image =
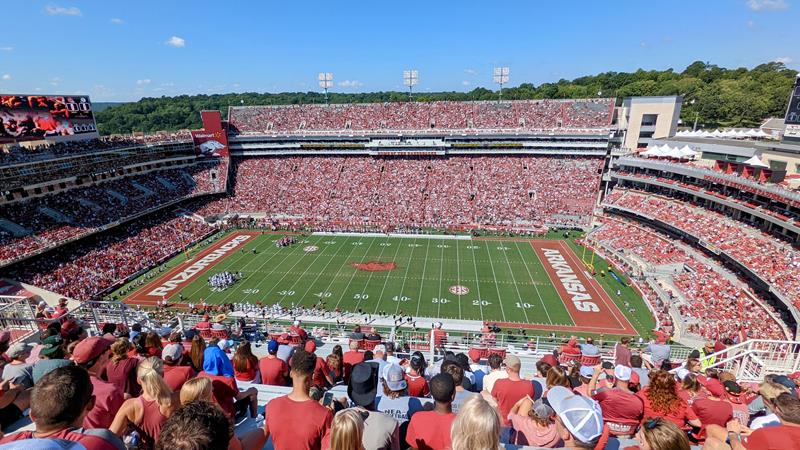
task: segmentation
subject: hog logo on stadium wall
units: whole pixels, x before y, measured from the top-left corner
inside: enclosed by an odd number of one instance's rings
[[[358,270],[372,272],[376,272],[387,271],[392,270],[397,268],[397,264],[394,262],[387,262],[372,261],[364,263],[358,263],[354,262],[349,265]]]
[[[216,140],[209,140],[199,145],[200,153],[204,156],[219,156],[218,150],[225,148],[225,145]]]

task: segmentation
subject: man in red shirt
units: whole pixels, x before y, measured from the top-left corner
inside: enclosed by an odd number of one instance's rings
[[[603,388],[597,389],[597,384],[600,374],[604,373],[602,366],[596,366],[588,387],[588,392],[592,393],[592,398],[598,402],[602,410],[603,419],[607,425],[611,434],[621,437],[632,437],[643,416],[644,408],[643,401],[630,390],[629,385],[632,374],[631,368],[623,365],[617,365],[614,370],[615,383],[613,388]]]
[[[455,396],[455,383],[450,375],[446,373],[440,373],[432,378],[430,382],[430,390],[435,402],[433,411],[418,411],[412,416],[407,430],[406,439],[407,444],[413,449],[424,450],[443,450],[451,448],[451,440],[450,431],[456,416],[451,409],[451,404]]]
[[[272,339],[267,345],[268,355],[259,361],[259,369],[261,376],[261,383],[266,385],[287,386],[287,378],[289,374],[289,369],[287,363],[277,357],[279,343]]]
[[[316,345],[315,340],[308,340],[305,344],[305,351],[315,356],[316,360],[312,378],[312,386],[313,386],[323,389],[333,385],[333,379],[331,376],[329,367],[324,359],[315,355]]]
[[[731,404],[723,399],[725,395],[725,390],[723,384],[716,379],[704,377],[697,377],[709,395],[705,398],[696,399],[692,404],[692,408],[702,425],[699,435],[690,434],[690,438],[695,442],[702,442],[705,438],[705,428],[712,424],[725,427],[727,423],[733,419],[733,408]]]
[[[265,439],[272,436],[274,450],[319,450],[323,439],[330,430],[333,415],[331,410],[323,406],[309,397],[309,390],[312,385],[312,377],[316,363],[316,356],[299,348],[292,357],[290,374],[292,381],[292,391],[287,395],[274,399],[267,404],[265,410],[266,421],[264,425]]]
[[[109,428],[116,414],[124,402],[124,392],[114,384],[102,380],[100,376],[109,359],[110,341],[101,337],[90,337],[78,343],[73,351],[72,360],[78,365],[88,371],[96,400],[93,407],[85,417],[83,424],[84,428]]]
[[[359,351],[359,343],[355,340],[351,340],[349,344],[350,351],[343,353],[344,377],[345,383],[349,382],[350,375],[354,366],[364,361],[364,353]]]
[[[508,419],[509,414],[514,405],[521,399],[527,396],[536,401],[534,387],[531,381],[522,379],[519,374],[521,369],[521,362],[519,358],[513,355],[507,355],[504,361],[508,377],[504,379],[498,379],[494,384],[490,395],[495,399],[502,422],[503,426],[509,426],[510,422]]]
[[[780,425],[760,428],[751,432],[748,437],[742,435],[743,427],[738,420],[733,420],[727,423],[727,429],[714,425],[708,425],[707,432],[709,437],[704,448],[715,449],[730,448],[734,450],[800,450],[800,399],[789,393],[782,393],[773,402],[774,411],[780,421]],[[731,447],[725,445],[726,439]]]
[[[31,416],[35,425],[35,431],[25,431],[8,435],[0,440],[0,444],[7,444],[14,441],[30,439],[58,439],[77,442],[88,450],[125,450],[125,445],[117,436],[105,429],[81,429],[86,414],[93,409],[95,401],[92,384],[87,371],[77,366],[66,366],[54,370],[42,377],[34,387],[31,400]]]
[[[171,343],[164,347],[162,351],[162,357],[164,361],[164,380],[173,392],[179,391],[185,382],[189,379],[195,376],[194,370],[189,366],[180,365],[183,354],[183,345],[176,343]]]
[[[295,320],[289,330],[291,334],[295,334],[299,336],[301,340],[301,341],[305,341],[308,337],[308,335],[306,331],[302,328],[301,323],[299,320]]]

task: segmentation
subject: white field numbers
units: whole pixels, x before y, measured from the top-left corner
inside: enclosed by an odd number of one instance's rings
[[[524,302],[516,302],[516,307],[522,309],[528,309],[532,308],[532,305],[530,303]]]
[[[472,306],[487,306],[491,304],[491,302],[484,300],[473,300],[472,304],[474,305]]]
[[[445,298],[439,298],[435,297],[433,298],[432,299],[432,303],[437,304],[446,304],[451,302],[449,299]]]
[[[355,295],[354,293],[353,299],[358,300],[365,300],[369,298],[369,295],[364,293],[356,293]]]
[[[396,302],[406,302],[410,300],[409,296],[397,295],[393,297],[392,300]]]
[[[293,290],[284,290],[280,291],[276,294],[283,296],[291,296],[295,295],[295,291]]]

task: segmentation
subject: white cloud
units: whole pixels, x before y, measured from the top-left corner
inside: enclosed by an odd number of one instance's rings
[[[141,86],[147,85],[151,83],[151,79],[140,79],[136,81],[136,85]]]
[[[746,3],[747,7],[754,11],[782,10],[787,9],[790,5],[784,0],[747,0]]]
[[[477,72],[475,69],[467,68],[469,69],[465,69],[464,72],[465,73],[469,75],[473,76],[477,74]]]
[[[468,86],[471,85],[471,82],[467,80],[464,80],[460,83],[464,86]]]
[[[45,14],[50,15],[82,16],[81,10],[77,7],[73,6],[69,7],[63,7],[52,4],[48,4],[44,10]]]
[[[59,77],[55,77],[51,79],[50,84],[50,85],[54,86],[54,87],[59,85],[61,80]]]
[[[756,23],[752,20],[748,20],[746,23],[747,28],[752,29],[753,29],[756,27]]]
[[[12,78],[10,74],[5,74],[3,75],[2,76],[2,80],[8,81],[9,80]]]
[[[643,41],[639,43],[641,48],[646,48],[648,47],[648,43]]]
[[[338,86],[348,88],[357,88],[363,86],[363,83],[357,80],[344,80],[340,82],[339,81]]]
[[[165,40],[165,44],[176,48],[181,48],[185,47],[186,43],[185,39],[176,36],[172,36],[171,38],[166,41]]]
[[[775,59],[774,62],[781,63],[785,65],[788,65],[792,63],[793,61],[794,60],[790,57],[786,56],[782,57],[780,57]]]
[[[116,25],[120,25],[125,23],[123,19],[117,18],[111,18],[109,22]]]
[[[4,47],[0,47],[0,51],[4,51],[9,52],[14,50],[14,47],[10,46],[2,46]]]

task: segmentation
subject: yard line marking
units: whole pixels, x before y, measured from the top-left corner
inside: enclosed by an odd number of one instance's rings
[[[381,303],[383,299],[382,297],[384,293],[386,287],[388,283],[389,277],[390,272],[387,272],[383,287],[380,294],[379,293],[378,301],[375,306],[375,310],[372,314],[376,314],[378,310],[378,307]],[[398,242],[397,249],[393,258],[393,261],[396,261],[401,245],[400,246]],[[402,293],[398,295],[402,296]]]
[[[333,285],[338,279],[342,269],[346,266],[346,264],[342,264],[337,271],[335,275],[331,278],[331,282],[325,288],[324,292],[329,292]],[[353,251],[359,246],[351,244],[351,248],[346,258],[351,259]],[[338,307],[343,297],[347,293],[343,293],[340,297],[333,309],[335,311]]]
[[[339,303],[346,294],[349,287],[353,280],[359,272],[356,268],[354,271],[349,280],[342,295],[339,300]],[[366,252],[362,255],[362,259],[366,257],[369,253],[369,251],[374,244],[374,243],[378,241],[378,238],[372,238]],[[354,308],[352,312],[356,312],[360,307],[362,299],[359,299]],[[382,256],[383,250],[387,247],[383,246],[381,252],[378,258],[380,259],[380,256]],[[364,294],[366,287],[360,291]],[[370,272],[369,276],[371,276],[373,272]]]
[[[438,298],[441,299],[442,297],[442,286],[443,274],[444,256],[444,252],[445,248],[443,244],[441,247],[442,252],[442,256],[440,266],[439,280],[439,285]],[[441,317],[441,301],[437,303],[437,317]]]
[[[476,260],[475,255],[475,245],[471,245],[472,249],[473,263],[476,279],[476,285],[478,296],[478,302],[480,310],[481,320],[482,322],[484,319],[482,302],[482,298],[480,290],[480,283]]]
[[[306,297],[312,288],[323,274],[327,273],[326,269],[334,260],[347,243],[350,238],[345,236],[344,243],[340,245],[339,249],[333,255],[329,257],[328,261],[320,272],[316,276],[313,282],[311,282],[306,290],[300,298],[300,302]],[[354,247],[357,247],[354,245],[350,245],[351,248],[347,256],[348,258],[350,253],[352,253]],[[301,277],[298,277],[297,283],[301,280]],[[326,290],[320,292],[328,292],[326,287]],[[293,284],[292,288],[295,286]],[[341,267],[338,269],[341,270]]]
[[[405,273],[403,277],[403,281],[401,285],[400,294],[402,297],[403,293],[409,270],[411,266],[411,261],[409,257],[409,262],[407,263],[407,267]],[[397,314],[400,308],[400,303],[398,300],[397,304],[395,314]],[[416,246],[413,246],[411,255],[413,256],[414,251],[416,250]],[[413,244],[416,244],[417,238],[414,238]],[[398,252],[400,246],[398,244]],[[387,275],[387,280],[389,278]]]
[[[529,324],[529,321],[526,309],[523,304],[526,302],[522,299],[520,291],[512,268],[506,251],[503,251],[510,273],[514,286],[518,295],[519,303],[520,308],[522,309],[525,317],[525,322]]]
[[[422,302],[422,296],[423,288],[426,277],[425,278],[427,264],[428,260],[427,258],[429,250],[431,239],[426,239],[427,243],[426,248],[426,257],[424,261],[423,268],[420,285],[420,291],[419,297],[417,303],[417,307],[415,317],[419,315],[420,306]]]
[[[552,320],[549,314],[548,309],[538,288],[537,283],[534,279],[526,260],[519,247],[519,242],[514,242],[521,259],[525,265],[527,271],[532,281],[532,283],[539,299],[539,301],[547,317],[549,323],[553,324]],[[538,255],[534,252],[534,256],[538,259]]]
[[[265,297],[269,296],[286,277],[289,273],[287,271],[278,281],[274,282],[272,287],[264,294],[264,298]],[[289,269],[291,272],[300,262],[304,261],[304,257],[299,257],[295,262]],[[324,253],[324,249],[321,249],[313,261],[306,268],[306,272],[310,267],[316,260],[318,258]],[[294,254],[298,249],[304,249],[305,246],[301,243],[297,243],[297,248],[290,254]],[[318,236],[314,244],[318,244],[323,238],[322,236]],[[272,303],[280,305],[285,297],[284,295],[279,301]],[[292,288],[296,283],[296,282],[292,284]],[[276,266],[273,271],[278,267]],[[265,278],[265,282],[268,278]]]
[[[492,259],[491,255],[491,251],[487,245],[487,251],[489,255],[489,259],[490,265],[492,272],[497,293],[497,301],[499,304],[501,309],[501,313],[503,316],[503,321],[507,320],[504,313],[503,302],[500,297],[501,295],[499,289],[499,285],[497,282],[497,278]]]
[[[456,250],[457,279],[457,285],[461,285],[460,276],[460,259],[458,250],[460,242],[456,240],[455,244]],[[463,296],[457,296],[458,300],[459,315],[459,319],[463,318],[461,301]]]

